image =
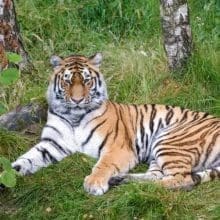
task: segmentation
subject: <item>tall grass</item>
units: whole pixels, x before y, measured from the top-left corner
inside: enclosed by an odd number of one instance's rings
[[[194,44],[194,53],[191,60],[182,77],[172,77],[168,71],[162,44],[162,40],[160,28],[159,5],[158,1],[134,1],[116,0],[111,2],[104,0],[80,1],[76,0],[68,1],[21,1],[17,3],[22,30],[27,47],[39,72],[33,83],[27,88],[26,95],[21,98],[24,103],[34,96],[42,97],[47,85],[47,81],[50,70],[48,64],[49,57],[53,54],[66,55],[74,53],[89,55],[98,51],[104,52],[104,61],[102,70],[108,82],[110,97],[116,101],[141,103],[145,102],[166,103],[214,113],[219,115],[219,67],[219,31],[218,26],[220,9],[217,0],[203,1],[189,1]]]
[[[107,81],[110,99],[118,102],[129,103],[161,103],[173,105],[178,105],[196,110],[205,111],[220,116],[220,42],[219,21],[220,11],[219,0],[189,0],[194,46],[194,51],[187,67],[183,70],[183,74],[171,74],[168,69],[161,36],[159,12],[159,1],[150,0],[146,1],[116,0],[111,1],[103,0],[32,0],[26,1],[20,0],[16,1],[17,11],[23,37],[28,51],[38,71],[30,76],[22,75],[22,91],[17,90],[16,99],[12,95],[8,99],[10,108],[15,107],[18,102],[25,103],[37,98],[43,99],[51,69],[49,65],[49,57],[53,54],[63,55],[78,54],[90,55],[98,51],[103,52],[104,60],[101,69]],[[220,219],[220,186],[218,181],[202,185],[191,192],[174,192],[166,190],[151,184],[129,184],[111,189],[106,195],[99,197],[90,196],[85,193],[82,187],[84,177],[89,174],[95,161],[82,155],[74,155],[58,164],[42,170],[33,176],[19,179],[19,185],[14,189],[0,194],[0,219],[14,218],[21,219],[176,219]],[[36,141],[36,136],[27,136],[8,132],[0,131],[0,152],[13,158],[25,150]]]

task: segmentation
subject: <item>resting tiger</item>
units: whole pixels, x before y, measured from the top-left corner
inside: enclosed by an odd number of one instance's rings
[[[133,105],[121,104],[109,101],[105,81],[99,70],[102,59],[102,55],[98,53],[90,57],[75,55],[70,56],[63,59],[57,56],[52,56],[51,61],[54,71],[50,81],[47,93],[47,98],[49,106],[47,122],[42,131],[40,142],[11,164],[22,175],[33,174],[41,168],[57,162],[76,152],[81,152],[98,159],[90,175],[84,179],[84,188],[89,194],[101,195],[109,189],[109,184],[119,181],[126,182],[130,180],[147,181],[153,181],[171,189],[181,188],[190,189],[198,183],[220,178],[220,119],[205,113],[192,111],[178,107],[151,104],[139,105]],[[131,174],[127,172],[141,162],[147,163],[149,168],[146,173]]]

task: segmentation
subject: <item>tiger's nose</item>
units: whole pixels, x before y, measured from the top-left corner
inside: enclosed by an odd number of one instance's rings
[[[84,98],[79,99],[71,98],[71,100],[77,104],[78,104],[83,101]]]

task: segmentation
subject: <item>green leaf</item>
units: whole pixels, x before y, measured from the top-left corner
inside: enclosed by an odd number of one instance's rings
[[[11,171],[3,171],[1,175],[0,176],[0,182],[2,183],[7,187],[14,187],[16,184],[16,176],[15,171],[14,173],[12,169]]]
[[[10,171],[12,169],[11,164],[11,162],[7,159],[4,157],[0,157],[0,165],[2,165],[3,169],[7,171]]]
[[[22,61],[22,59],[21,55],[14,53],[9,52],[7,53],[7,57],[9,61],[9,62],[16,63],[18,63]]]
[[[0,103],[0,115],[6,112],[7,110],[3,103],[1,101]]]
[[[4,84],[5,85],[9,85],[15,82],[19,77],[19,73],[18,69],[14,68],[9,68],[5,70],[3,70],[0,74],[0,83]]]

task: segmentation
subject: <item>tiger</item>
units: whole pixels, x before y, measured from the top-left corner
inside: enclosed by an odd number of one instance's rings
[[[22,175],[33,174],[42,168],[58,162],[64,158],[77,152],[83,153],[97,159],[97,161],[89,175],[85,177],[83,186],[86,192],[93,195],[103,195],[111,186],[131,181],[146,182],[152,182],[168,189],[184,189],[189,190],[200,183],[220,178],[220,119],[207,113],[188,110],[190,109],[168,105],[152,104],[141,104],[143,105],[117,103],[109,100],[105,81],[100,69],[102,61],[102,54],[98,52],[93,56],[71,55],[63,58],[56,55],[52,56],[50,60],[53,70],[47,91],[48,113],[47,121],[42,131],[40,141],[12,163],[12,168]],[[148,164],[148,169],[143,173],[128,172],[140,163]]]

